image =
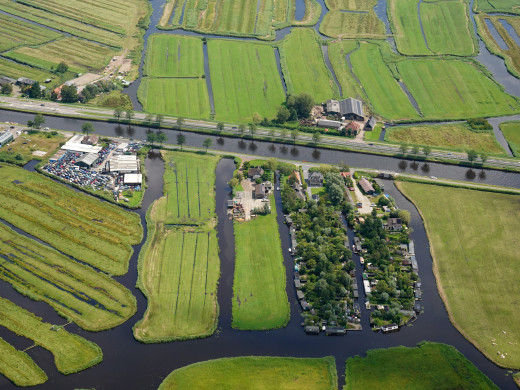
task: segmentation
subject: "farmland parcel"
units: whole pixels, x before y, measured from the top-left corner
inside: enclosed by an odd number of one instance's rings
[[[330,357],[322,358],[301,358],[255,357],[239,357],[211,360],[193,364],[173,371],[160,385],[159,390],[204,390],[209,388],[216,389],[241,389],[250,388],[253,383],[255,389],[270,390],[337,390],[337,373],[334,358]]]
[[[346,363],[345,385],[344,390],[380,389],[397,390],[406,388],[412,390],[437,389],[498,389],[492,382],[458,351],[452,346],[434,343],[421,343],[417,348],[398,347],[368,351],[367,356],[363,358],[358,356],[348,359]]]
[[[138,215],[125,211],[120,208],[68,188],[42,176],[17,167],[0,164],[0,179],[3,184],[0,188],[0,217],[6,221],[47,243],[62,252],[112,275],[122,275],[127,272],[129,259],[133,251],[131,246],[140,242],[142,238],[142,229]]]
[[[500,128],[509,145],[510,148],[514,156],[520,157],[520,122],[507,122],[500,124]]]
[[[245,122],[251,122],[253,113],[259,113],[261,117],[275,117],[277,109],[285,99],[285,95],[276,63],[274,50],[272,46],[259,44],[221,40],[210,40],[208,44],[211,78],[214,95],[216,115],[217,119]]]
[[[215,229],[215,196],[214,191],[215,171],[218,158],[193,154],[168,152],[164,154],[166,165],[164,177],[164,196],[155,202],[147,213],[148,227],[148,239],[139,257],[139,275],[138,286],[148,298],[148,307],[143,319],[134,326],[134,335],[137,340],[144,342],[160,342],[208,336],[215,332],[218,316],[218,307],[216,293],[220,269],[217,239]]]
[[[520,267],[517,250],[520,225],[519,196],[413,183],[397,183],[399,189],[416,204],[423,217],[430,242],[438,286],[453,323],[461,332],[493,361],[498,365],[513,368],[520,368],[520,330],[518,326],[518,314],[513,303],[520,293]],[[485,239],[482,239],[483,226],[485,230]]]
[[[250,221],[234,223],[235,241],[235,271],[233,289],[232,313],[233,317],[232,326],[239,329],[248,330],[270,329],[285,326],[289,319],[289,305],[286,290],[286,279],[275,208],[274,203],[274,197],[271,196],[272,213],[268,215],[260,216]]]
[[[328,45],[328,55],[334,71],[342,89],[343,97],[353,97],[362,100],[366,100],[366,97],[359,83],[352,72],[346,57],[350,55],[359,47],[358,41],[352,40],[339,40]]]
[[[33,386],[44,383],[48,378],[46,374],[35,363],[25,352],[19,351],[1,338],[0,339],[0,373],[6,377],[18,386]]]
[[[100,348],[95,344],[79,336],[69,333],[63,328],[58,327],[54,328],[50,324],[43,322],[38,317],[5,299],[0,298],[0,325],[23,337],[33,340],[35,344],[43,347],[53,354],[58,371],[64,374],[68,374],[80,371],[90,367],[98,363],[102,360],[102,353]]]
[[[381,39],[385,37],[385,29],[384,24],[377,16],[373,10],[365,13],[357,12],[345,12],[338,10],[333,10],[326,14],[320,27],[320,32],[327,36],[335,38],[366,38]]]

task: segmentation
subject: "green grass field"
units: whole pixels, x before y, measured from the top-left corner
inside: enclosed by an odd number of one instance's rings
[[[157,114],[162,114],[179,116],[200,119],[206,119],[210,117],[210,108],[209,97],[205,79],[159,79],[146,77],[142,79],[138,92],[138,97],[143,106],[145,111]]]
[[[197,363],[173,371],[159,386],[159,390],[175,390],[236,389],[277,390],[337,390],[337,372],[333,357],[319,358],[241,357],[211,360]]]
[[[14,19],[4,14],[0,14],[0,51],[4,51],[23,45],[35,45],[44,43],[58,38],[62,36],[61,34],[17,19]]]
[[[281,65],[289,94],[307,93],[313,97],[315,102],[322,102],[338,95],[337,87],[324,62],[323,55],[314,30],[309,28],[293,29],[280,46]]]
[[[334,38],[364,38],[381,39],[385,37],[385,28],[384,24],[377,16],[373,10],[366,13],[356,13],[345,12],[338,10],[327,12],[320,26],[320,32],[325,35]]]
[[[434,270],[441,295],[447,307],[450,317],[459,330],[491,360],[498,365],[516,369],[520,368],[520,329],[517,325],[520,318],[514,304],[520,293],[520,266],[517,248],[520,221],[519,196],[473,190],[404,182],[397,184],[399,189],[416,204],[423,217],[431,246],[431,250],[434,260]]]
[[[214,332],[218,320],[217,285],[220,273],[220,264],[215,226],[215,197],[214,188],[217,157],[184,152],[168,152],[163,155],[165,162],[164,185],[164,196],[157,200],[147,213],[148,229],[148,238],[139,256],[139,275],[138,286],[148,298],[148,305],[144,318],[134,326],[134,336],[137,340],[148,343],[169,341],[209,336]]]
[[[520,6],[516,0],[495,0],[491,1],[487,0],[479,0],[475,3],[477,3],[477,10],[484,12],[512,12],[520,14]]]
[[[0,58],[0,74],[9,77],[16,79],[23,76],[24,77],[30,78],[36,81],[42,82],[47,79],[54,77],[50,72],[40,69],[34,68],[5,59]]]
[[[520,157],[520,122],[507,122],[500,124],[500,128],[509,145],[509,146],[515,157]]]
[[[81,371],[101,362],[103,355],[101,349],[94,343],[74,334],[69,333],[63,328],[53,330],[51,324],[43,322],[40,318],[5,299],[0,298],[0,325],[19,335],[32,340],[35,344],[44,348],[53,354],[55,363],[58,371],[64,374],[69,374]]]
[[[253,113],[258,113],[263,117],[274,118],[278,108],[286,99],[277,67],[273,46],[268,45],[256,44],[244,42],[221,40],[210,40],[208,44],[208,51],[210,62],[211,79],[214,95],[216,118],[220,120],[227,120],[243,122],[251,122]]]
[[[122,275],[127,272],[129,259],[133,252],[132,246],[141,241],[143,233],[138,214],[125,211],[118,207],[60,185],[41,175],[3,163],[0,167],[0,180],[4,183],[0,188],[0,217],[10,223],[47,243],[62,252],[112,275]]]
[[[337,78],[341,86],[343,97],[354,97],[363,100],[367,100],[361,86],[357,81],[349,68],[346,56],[358,48],[358,41],[352,40],[339,40],[329,44],[328,49],[329,59],[332,65]]]
[[[148,41],[145,64],[143,73],[147,76],[158,77],[189,77],[198,78],[204,76],[203,49],[203,44],[201,39],[193,37],[163,34],[152,34]]]
[[[50,305],[63,317],[71,320],[84,329],[92,331],[99,331],[112,328],[124,322],[136,312],[136,302],[130,291],[106,275],[95,271],[91,268],[76,262],[46,246],[16,233],[5,225],[0,224],[0,279],[9,283],[19,292],[35,300],[40,300]]]
[[[19,351],[1,338],[0,339],[0,373],[15,384],[17,386],[35,386],[46,382],[48,378],[44,371],[39,368],[35,363],[25,352]]]
[[[369,350],[366,357],[356,357],[348,359],[346,363],[346,384],[344,390],[380,389],[397,390],[403,389],[416,390],[432,390],[465,389],[470,390],[499,389],[493,383],[455,348],[449,345],[425,342],[412,349],[402,346],[385,349]]]
[[[9,147],[0,148],[0,160],[16,164],[20,163],[25,164],[31,160],[36,159],[45,159],[51,156],[52,153],[59,148],[61,142],[65,142],[65,138],[60,132],[55,135],[44,132],[32,134],[28,136],[22,136],[18,137],[13,141],[9,143]],[[32,153],[37,150],[47,152],[43,157],[35,156]],[[15,156],[18,154],[22,155],[22,160],[17,160]],[[26,138],[30,138],[31,142],[26,141]],[[28,142],[25,145],[24,142]]]
[[[7,57],[31,66],[43,68],[49,70],[56,69],[59,63],[63,61],[68,65],[70,70],[75,73],[83,73],[87,71],[96,71],[104,68],[114,53],[111,49],[99,44],[72,37],[67,37],[36,47],[21,47],[4,54]]]
[[[455,60],[420,59],[407,59],[397,63],[398,70],[407,86],[417,102],[425,118],[433,118],[466,119],[472,117],[496,116],[517,113],[520,109],[518,100],[505,93],[497,83],[483,73],[476,63],[467,61]]]
[[[388,0],[388,15],[393,32],[398,51],[402,54],[407,55],[430,55],[433,53],[427,47],[422,34],[420,23],[418,16],[418,0]]]
[[[362,0],[325,0],[325,4],[329,10],[336,9],[342,10],[363,11],[368,11],[372,10],[375,5],[377,4],[377,0],[368,0],[370,1]]]
[[[290,311],[286,290],[286,278],[280,239],[279,235],[273,196],[271,196],[272,213],[246,222],[235,222],[234,226],[235,240],[235,271],[233,289],[232,313],[233,317],[232,327],[244,330],[256,330],[278,328],[286,325],[289,319]]]
[[[493,132],[473,132],[466,123],[452,123],[454,124],[434,125],[421,125],[388,127],[385,136],[385,141],[392,142],[416,145],[425,145],[459,151],[473,150],[490,154],[506,155],[504,150],[496,140]]]
[[[364,134],[364,140],[369,141],[378,141],[382,130],[382,125],[381,123],[377,123],[377,124],[373,130],[371,131],[365,131]]]
[[[383,60],[379,45],[364,43],[351,56],[351,61],[354,72],[361,82],[368,97],[376,113],[386,118],[393,119],[414,119],[420,117],[410,102],[410,101],[393,76],[390,70]]]

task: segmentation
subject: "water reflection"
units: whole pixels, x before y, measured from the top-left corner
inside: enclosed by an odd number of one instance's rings
[[[276,150],[276,146],[273,144],[272,144],[268,146],[269,151],[273,152],[273,154]]]
[[[280,148],[281,153],[283,154],[287,154],[288,148],[284,145],[283,144]]]
[[[258,147],[254,142],[251,142],[249,145],[249,150],[254,151],[256,151]]]
[[[321,151],[317,149],[314,149],[313,153],[312,151],[312,157],[316,160],[320,159],[321,153]]]
[[[129,125],[126,130],[127,134],[128,137],[133,138],[134,138],[135,132],[135,128],[133,126]]]
[[[410,166],[413,170],[417,170],[419,168],[419,164],[415,161],[413,161],[410,165]]]
[[[398,167],[402,170],[405,171],[408,165],[407,161],[403,160],[402,160],[398,163]]]
[[[239,140],[238,145],[238,146],[240,149],[244,149],[246,148],[246,144],[243,140]]]
[[[426,173],[428,173],[430,171],[430,167],[428,163],[424,163],[421,167],[422,171]]]
[[[217,144],[220,145],[224,145],[225,141],[223,137],[222,136],[218,138],[217,139]]]
[[[123,136],[124,132],[124,131],[121,125],[118,124],[115,128],[115,132],[116,136],[121,137]]]
[[[467,170],[465,175],[467,179],[473,180],[476,176],[475,170],[474,172],[471,168]]]
[[[483,170],[481,170],[479,174],[479,178],[483,180],[487,179],[486,178],[486,172]]]
[[[296,147],[292,147],[294,148],[291,148],[291,154],[293,157],[297,157],[299,155],[299,151]]]

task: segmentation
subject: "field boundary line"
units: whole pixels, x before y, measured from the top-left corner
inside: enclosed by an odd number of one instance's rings
[[[175,307],[174,314],[175,316],[176,314],[180,290],[181,277],[183,260],[184,246],[185,236],[185,232],[183,232],[183,235],[181,249],[181,260],[179,269],[178,288]]]
[[[190,286],[190,295],[188,305],[188,317],[189,319],[191,308],[191,302],[193,286],[193,282],[195,270],[195,266],[197,257],[197,252],[199,233],[196,233],[196,239],[194,253],[192,269],[192,276]]]

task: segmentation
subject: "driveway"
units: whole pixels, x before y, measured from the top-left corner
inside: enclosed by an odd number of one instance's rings
[[[354,184],[355,193],[357,200],[357,201],[362,203],[362,207],[357,209],[358,210],[360,214],[370,214],[372,211],[372,207],[370,206],[372,202],[363,194],[357,185],[356,181],[355,181],[353,177],[352,180]]]

